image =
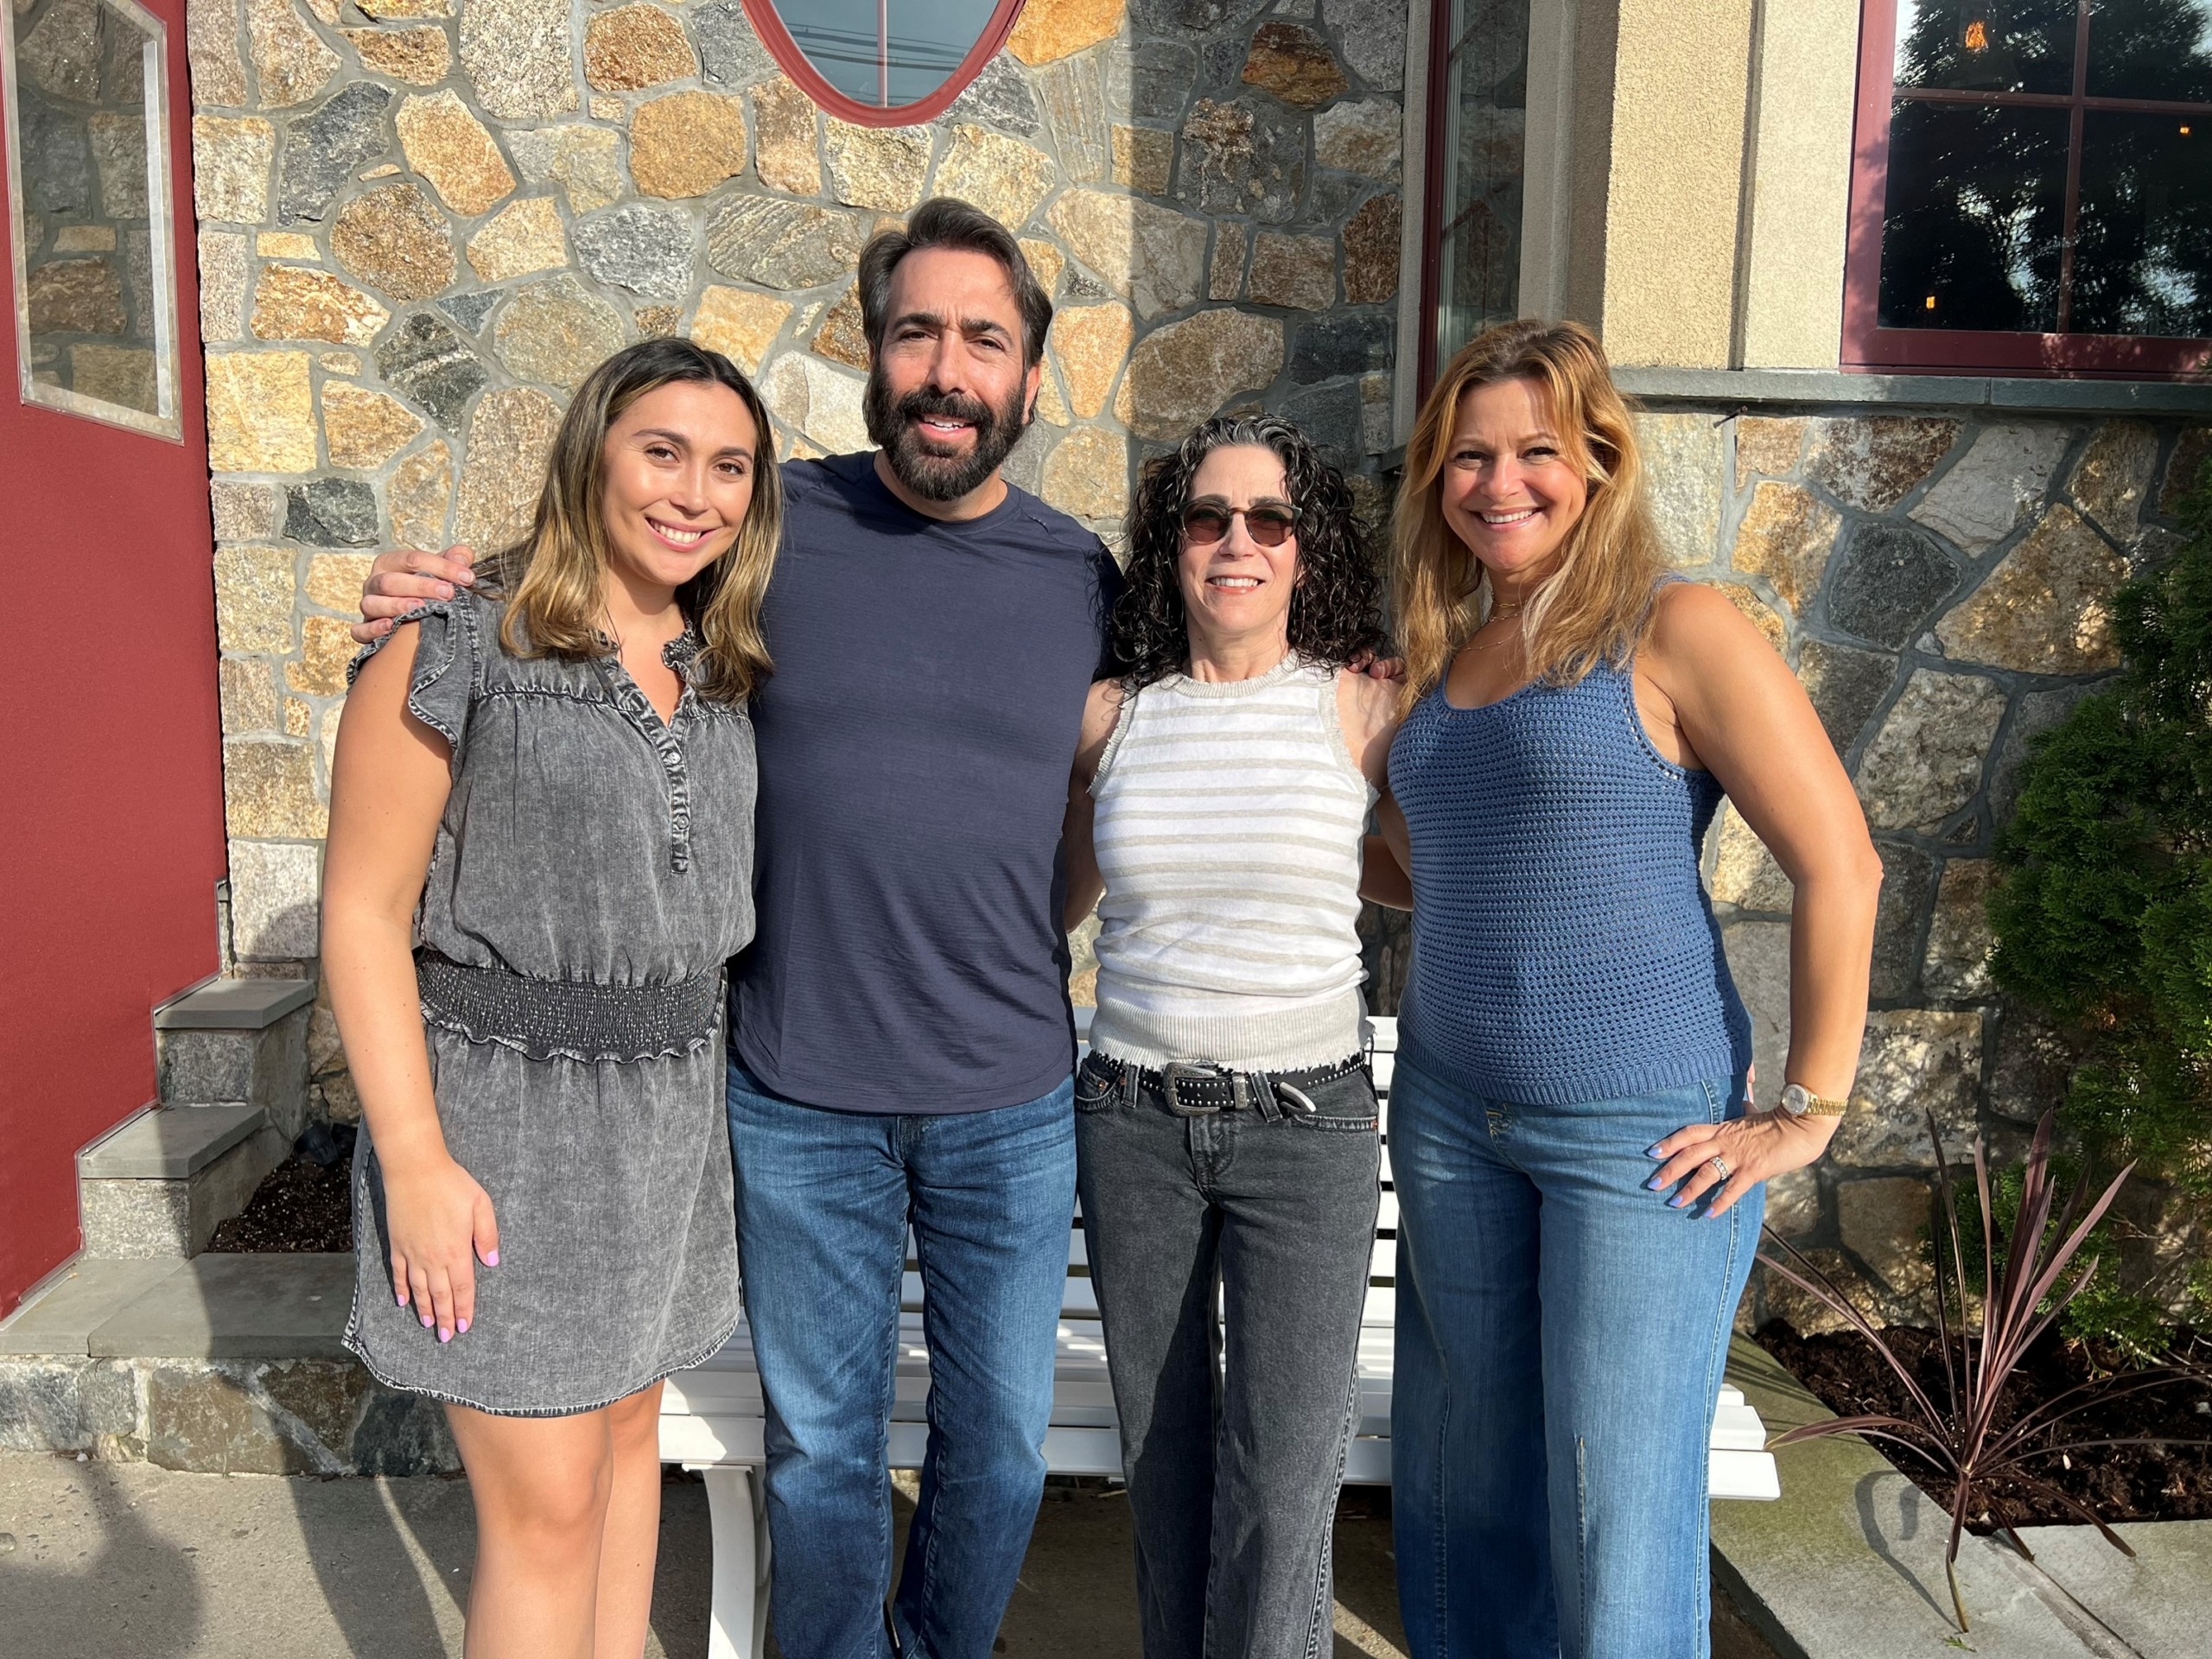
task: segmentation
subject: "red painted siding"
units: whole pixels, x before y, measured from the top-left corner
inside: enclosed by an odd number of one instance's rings
[[[181,444],[23,404],[13,321],[0,327],[0,833],[6,883],[0,918],[0,1316],[79,1245],[73,1154],[155,1094],[151,1007],[217,968],[214,888],[225,868],[210,512],[197,314],[184,0],[143,0],[167,25],[177,264]],[[0,260],[12,258],[10,215],[0,214]]]

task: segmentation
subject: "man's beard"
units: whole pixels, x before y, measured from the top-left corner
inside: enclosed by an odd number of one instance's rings
[[[980,399],[923,388],[895,399],[880,370],[870,373],[863,399],[868,434],[884,453],[898,480],[923,499],[940,502],[957,500],[976,490],[998,469],[1027,429],[1026,387],[1018,384],[1005,406],[995,411]],[[971,423],[973,443],[964,453],[950,455],[935,452],[917,423],[930,415],[945,416]]]

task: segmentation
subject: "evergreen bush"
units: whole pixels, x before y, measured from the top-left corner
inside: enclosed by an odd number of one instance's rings
[[[2107,1171],[2126,1161],[2202,1203],[2212,1202],[2212,465],[2181,509],[2186,535],[2177,555],[2118,590],[2113,616],[2124,666],[2107,686],[2082,701],[2064,721],[2031,742],[2015,816],[1997,841],[2000,880],[1989,904],[1996,944],[1992,972],[2005,992],[2049,1016],[2075,1041],[2079,1055],[2061,1115],[2088,1160]],[[2139,1352],[2157,1323],[2153,1308],[2111,1282],[2069,1312],[2074,1333],[2112,1337]],[[2212,1325],[2212,1260],[2192,1272],[2196,1322]]]

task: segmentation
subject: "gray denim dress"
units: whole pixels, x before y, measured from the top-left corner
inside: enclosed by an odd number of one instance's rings
[[[453,777],[418,913],[417,979],[437,1106],[448,1150],[491,1195],[498,1221],[499,1265],[479,1268],[473,1327],[444,1345],[394,1298],[380,1166],[365,1123],[353,1169],[357,1285],[346,1343],[386,1385],[505,1415],[563,1415],[605,1406],[712,1353],[731,1336],[740,1317],[731,1165],[724,1109],[723,963],[751,938],[755,742],[744,709],[697,697],[686,682],[674,719],[665,725],[614,655],[588,662],[518,658],[501,645],[498,601],[471,594],[422,607],[408,708],[451,744]],[[665,652],[681,677],[700,646],[689,632]]]

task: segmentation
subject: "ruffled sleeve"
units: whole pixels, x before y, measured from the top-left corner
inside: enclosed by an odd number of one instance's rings
[[[348,688],[362,666],[395,636],[397,627],[410,623],[419,625],[406,707],[415,716],[445,737],[458,760],[478,680],[478,620],[467,601],[429,601],[395,620],[395,628],[368,645],[348,666]]]

